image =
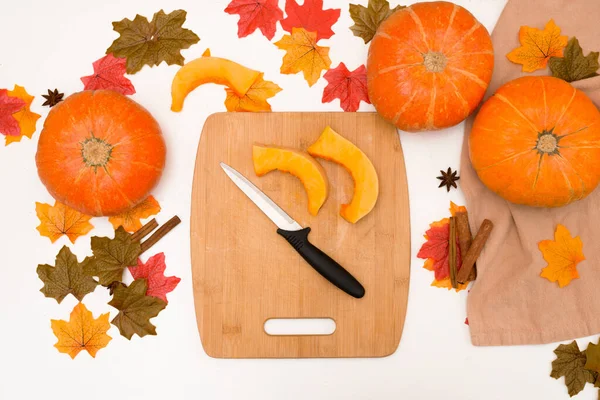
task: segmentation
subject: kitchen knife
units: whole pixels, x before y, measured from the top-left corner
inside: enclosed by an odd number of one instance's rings
[[[340,289],[356,298],[362,298],[365,293],[365,289],[352,275],[333,259],[309,242],[308,237],[310,227],[304,228],[286,213],[265,194],[235,169],[222,162],[220,164],[227,175],[240,190],[278,227],[277,233],[286,239],[290,244],[302,257],[308,263],[321,275]]]

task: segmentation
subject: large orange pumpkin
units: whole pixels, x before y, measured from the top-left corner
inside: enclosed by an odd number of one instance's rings
[[[381,24],[371,43],[368,56],[367,71],[369,97],[379,114],[402,130],[409,131],[435,130],[450,127],[463,121],[480,103],[491,79],[494,61],[492,44],[488,31],[465,8],[448,2],[416,3],[397,11]]]
[[[551,77],[534,77],[530,76],[517,79],[505,84],[483,105],[474,122],[469,141],[471,162],[483,183],[489,188],[510,202],[541,207],[559,207],[583,198],[592,192],[600,180],[600,112],[586,95],[563,80]]]
[[[52,196],[57,200],[85,214],[97,216],[118,214],[142,201],[159,180],[165,164],[166,149],[159,125],[147,110],[132,100],[114,91],[99,90],[75,93],[51,109],[39,138],[36,161],[40,178]]]

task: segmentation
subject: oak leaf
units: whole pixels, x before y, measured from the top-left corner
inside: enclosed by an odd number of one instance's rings
[[[141,246],[139,242],[132,240],[131,235],[124,230],[123,227],[119,227],[115,232],[114,238],[100,237],[95,236],[91,238],[91,248],[93,252],[93,257],[89,257],[84,260],[83,265],[84,272],[91,276],[97,276],[101,285],[108,286],[115,282],[121,281],[124,269],[129,266],[137,265],[137,259],[141,252]]]
[[[517,64],[522,64],[522,71],[527,72],[532,72],[536,70],[545,68],[552,57],[563,57],[563,50],[567,45],[568,36],[560,36],[561,30],[555,23],[552,18],[542,30],[525,26],[521,27],[519,33],[519,39],[521,46],[511,51],[507,56],[510,61]]]
[[[332,25],[336,23],[340,16],[341,9],[323,9],[323,0],[304,0],[301,6],[294,0],[286,0],[285,8],[286,18],[281,21],[282,29],[293,34],[294,28],[304,28],[307,32],[316,32],[316,41],[323,39],[327,39],[333,36]]]
[[[560,344],[554,351],[557,357],[552,363],[552,370],[550,376],[556,379],[565,376],[565,385],[567,386],[569,395],[573,396],[580,392],[584,388],[586,383],[594,383],[599,375],[595,371],[585,370],[586,358],[585,352],[580,351],[576,341],[574,341],[568,345]]]
[[[164,274],[166,268],[165,259],[165,255],[161,252],[149,258],[145,264],[139,258],[136,267],[128,267],[131,274],[135,280],[142,279],[146,279],[148,287],[146,293],[146,295],[158,298],[168,303],[166,294],[172,292],[179,283],[181,279],[173,276],[167,278]]]
[[[83,303],[78,303],[71,312],[69,322],[62,320],[51,320],[51,327],[58,341],[54,346],[59,352],[68,354],[73,359],[83,350],[85,349],[93,358],[100,349],[105,348],[112,338],[107,333],[110,327],[109,318],[109,313],[103,314],[94,320],[92,313],[87,309]]]
[[[355,4],[350,4],[349,9],[350,15],[355,24],[350,28],[354,35],[363,39],[365,44],[369,43],[372,39],[381,23],[396,11],[406,7],[399,5],[392,9],[390,9],[389,2],[386,0],[369,0],[367,7]]]
[[[9,96],[7,89],[0,89],[0,133],[7,136],[19,136],[21,133],[19,123],[13,115],[22,110],[26,106],[26,102],[19,98]]]
[[[549,61],[549,66],[553,76],[569,82],[590,78],[598,75],[597,71],[600,69],[599,56],[600,52],[591,52],[586,56],[583,55],[583,51],[577,38],[573,37],[568,41],[567,47],[565,48],[563,57],[552,57]]]
[[[228,88],[225,89],[227,97],[226,96],[225,104],[227,111],[234,112],[250,112],[271,111],[271,105],[266,100],[274,96],[282,90],[278,85],[273,82],[265,80],[263,79],[264,74],[262,72],[243,97],[236,94],[236,92]]]
[[[111,53],[117,57],[127,58],[126,67],[127,73],[133,74],[139,71],[144,65],[157,66],[163,61],[170,65],[184,65],[184,57],[180,54],[181,50],[186,49],[200,40],[198,36],[190,30],[181,27],[186,19],[186,10],[176,10],[168,14],[161,10],[154,14],[152,21],[148,22],[146,17],[136,15],[133,21],[126,18],[117,22],[113,22],[113,29],[120,35],[107,50],[107,54]]]
[[[238,37],[241,38],[248,36],[256,30],[259,29],[266,38],[270,40],[274,37],[276,30],[276,25],[283,17],[283,12],[278,5],[278,0],[232,0],[224,11],[230,14],[237,14],[241,17],[238,22]]]
[[[37,120],[42,116],[31,111],[30,107],[35,97],[30,95],[26,92],[25,88],[15,84],[13,91],[8,91],[8,97],[18,98],[24,101],[25,105],[23,108],[12,115],[18,123],[20,130],[20,134],[16,136],[10,135],[5,136],[5,144],[6,146],[12,143],[20,142],[23,137],[33,138],[32,137],[36,130]]]
[[[352,72],[350,72],[342,61],[336,68],[329,70],[325,73],[324,78],[328,81],[328,85],[324,89],[322,100],[323,103],[330,102],[337,98],[340,99],[340,105],[343,110],[347,112],[354,112],[359,109],[360,100],[370,104],[367,88],[367,81],[366,68],[363,64]]]
[[[111,322],[113,325],[117,326],[122,336],[130,340],[134,333],[141,337],[148,335],[156,335],[156,327],[149,320],[158,315],[160,311],[166,307],[167,303],[155,297],[146,295],[147,287],[147,283],[145,279],[139,279],[132,282],[130,286],[119,285],[115,288],[113,298],[108,304],[120,311],[117,315]]]
[[[316,44],[316,33],[309,32],[302,28],[293,28],[291,35],[284,35],[282,39],[274,44],[279,48],[286,51],[280,71],[282,74],[295,74],[302,71],[305,79],[311,87],[321,77],[321,71],[328,70],[331,64],[328,47],[321,47]]]
[[[40,221],[40,225],[36,228],[42,236],[48,237],[53,243],[65,234],[73,244],[76,239],[90,232],[95,227],[89,222],[92,217],[81,213],[55,200],[54,206],[50,206],[49,204],[36,202],[36,210],[37,216]]]
[[[120,225],[128,232],[134,232],[140,229],[142,226],[141,220],[157,214],[161,211],[160,205],[153,196],[149,195],[147,198],[137,205],[120,214],[109,217],[109,221],[116,230]]]
[[[38,276],[45,285],[40,290],[46,297],[53,298],[60,304],[67,295],[72,294],[77,300],[82,301],[86,294],[93,292],[97,286],[97,282],[91,277],[83,273],[82,264],[78,262],[77,258],[70,250],[67,246],[63,246],[56,257],[55,266],[46,264],[37,266],[37,272]]]
[[[581,240],[578,236],[573,238],[568,229],[564,226],[560,224],[556,228],[554,240],[543,240],[538,243],[538,247],[549,266],[543,268],[540,276],[545,278],[552,282],[557,282],[561,288],[569,284],[572,279],[580,278],[576,267],[578,263],[586,259],[585,258],[582,250],[583,244]]]
[[[94,74],[89,76],[82,77],[81,80],[84,85],[84,90],[97,90],[102,89],[115,91],[125,95],[135,94],[136,92],[134,87],[130,80],[124,76],[126,69],[126,59],[114,57],[112,54],[108,54],[93,63]]]

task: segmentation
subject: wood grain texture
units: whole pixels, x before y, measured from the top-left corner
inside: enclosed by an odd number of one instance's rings
[[[203,346],[209,356],[223,358],[379,357],[392,354],[399,344],[406,313],[409,279],[410,253],[409,203],[403,154],[395,128],[373,113],[221,113],[210,116],[204,125],[198,151],[193,182],[191,233],[191,253],[196,316]],[[360,147],[373,162],[380,179],[379,200],[373,211],[356,224],[350,224],[339,215],[340,205],[351,200],[353,185],[350,174],[338,165],[319,159],[329,176],[330,197],[315,218],[308,213],[305,191],[298,178],[276,171],[259,178],[254,174],[252,160],[252,143],[260,143],[305,149],[316,140],[327,125]],[[276,227],[229,179],[218,165],[222,160],[246,176],[303,226],[311,226],[310,240],[349,270],[365,286],[366,294],[363,299],[354,299],[336,288],[305,263],[286,241],[276,233]],[[270,318],[314,318],[327,317],[335,319],[337,330],[329,336],[269,336],[264,331],[264,322]]]

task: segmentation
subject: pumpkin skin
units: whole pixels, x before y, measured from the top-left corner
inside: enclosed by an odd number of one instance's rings
[[[311,215],[316,216],[318,212],[328,197],[328,182],[325,171],[321,165],[312,157],[307,153],[293,149],[273,146],[253,145],[253,161],[255,172],[257,176],[262,176],[274,170],[278,170],[283,172],[287,172],[300,179],[305,189],[308,199],[308,208]]]
[[[374,208],[378,198],[379,188],[378,175],[372,163],[366,154],[354,144],[340,135],[328,126],[322,133],[318,140],[309,147],[307,151],[310,155],[332,161],[343,166],[352,176],[354,183],[354,192],[351,203],[341,205],[340,215],[349,222],[355,223],[367,215]]]
[[[70,207],[87,215],[100,216],[116,215],[136,205],[147,197],[160,178],[165,164],[166,148],[159,125],[147,110],[132,100],[114,91],[99,90],[75,93],[51,109],[39,138],[36,162],[40,179],[54,198]]]
[[[473,166],[481,180],[487,187],[510,202],[539,207],[560,207],[585,197],[591,193],[600,181],[600,112],[586,95],[561,79],[550,77],[534,77],[530,76],[516,79],[500,87],[496,93],[484,103],[475,120],[469,139],[470,158]]]
[[[370,45],[367,64],[367,78],[369,97],[379,114],[402,130],[412,132],[447,128],[458,124],[474,111],[482,99],[491,79],[494,62],[493,48],[489,32],[464,8],[449,2],[418,3],[395,12],[380,25]]]

